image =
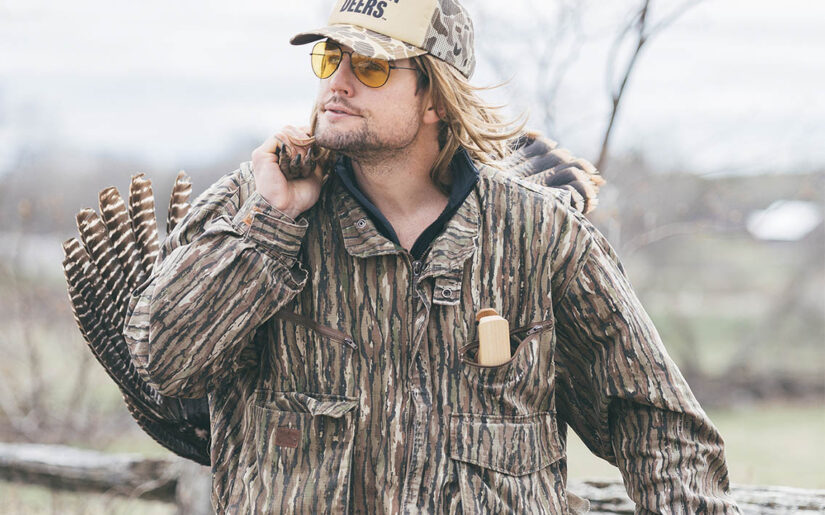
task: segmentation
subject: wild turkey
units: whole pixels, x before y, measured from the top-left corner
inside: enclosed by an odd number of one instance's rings
[[[71,238],[63,244],[65,256],[63,263],[71,304],[76,321],[91,351],[120,389],[129,411],[142,429],[159,443],[178,455],[209,466],[210,432],[207,399],[179,399],[161,395],[138,375],[121,332],[131,292],[151,275],[159,247],[157,224],[154,211],[154,200],[150,181],[140,174],[132,177],[128,205],[113,186],[103,190],[99,196],[100,215],[91,209],[83,209],[76,215],[80,239]],[[529,133],[512,142],[513,153],[503,164],[502,169],[527,181],[568,191],[571,206],[586,214],[596,207],[598,189],[604,182],[590,162],[573,157],[554,142],[535,133]],[[173,187],[166,225],[167,235],[188,213],[191,184],[187,176],[180,171]]]

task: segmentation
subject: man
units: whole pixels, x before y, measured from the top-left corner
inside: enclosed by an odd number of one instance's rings
[[[489,166],[515,132],[480,101],[467,81],[474,67],[472,24],[457,0],[408,1],[338,0],[327,28],[295,36],[293,44],[316,43],[310,60],[321,81],[310,133],[288,127],[255,150],[252,160],[211,187],[166,241],[151,279],[133,294],[125,332],[137,369],[162,395],[209,398],[212,436],[213,504],[217,512],[465,512],[567,513],[582,508],[566,491],[565,428],[570,424],[596,454],[619,466],[639,513],[738,512],[727,496],[728,480],[721,438],[696,402],[631,289],[615,254],[600,233],[569,205],[571,196],[520,181]],[[491,306],[510,322],[513,358],[500,366],[480,366],[476,361],[476,312]]]

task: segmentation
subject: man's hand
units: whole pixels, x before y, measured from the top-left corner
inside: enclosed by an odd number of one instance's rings
[[[320,195],[322,171],[311,154],[311,147],[313,140],[308,134],[307,129],[287,126],[267,140],[252,152],[253,174],[255,178],[256,189],[270,205],[294,219],[316,203]]]

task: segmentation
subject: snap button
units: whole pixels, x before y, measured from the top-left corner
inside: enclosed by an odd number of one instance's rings
[[[367,222],[365,218],[362,218],[357,221],[355,225],[356,225],[357,228],[362,229],[367,226]]]
[[[445,288],[442,293],[444,297],[449,298],[452,296],[452,290],[448,288]]]

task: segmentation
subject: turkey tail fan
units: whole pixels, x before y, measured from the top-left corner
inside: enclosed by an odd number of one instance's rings
[[[598,193],[605,180],[591,163],[583,159],[572,156],[567,150],[559,148],[557,143],[535,132],[527,132],[522,136],[513,140],[510,145],[512,153],[500,163],[502,169],[525,180],[549,187],[564,189],[570,192],[572,207],[584,214],[594,211],[598,203]]]
[[[155,440],[176,454],[205,465],[210,463],[209,452],[210,438],[208,405],[205,399],[181,399],[163,396],[141,378],[132,361],[122,330],[132,290],[150,275],[159,247],[151,183],[140,174],[132,178],[128,207],[115,188],[107,188],[99,193],[101,217],[91,209],[81,210],[77,216],[79,238],[68,239],[63,245],[64,257],[63,265],[71,307],[76,322],[91,351],[120,389],[128,409],[141,428]],[[179,174],[173,190],[167,227],[176,225],[189,209],[187,201],[192,188],[185,174]]]
[[[172,192],[167,217],[166,228],[167,234],[171,233],[175,226],[188,214],[190,207],[188,200],[192,191],[192,185],[189,177],[181,170],[178,174]]]

